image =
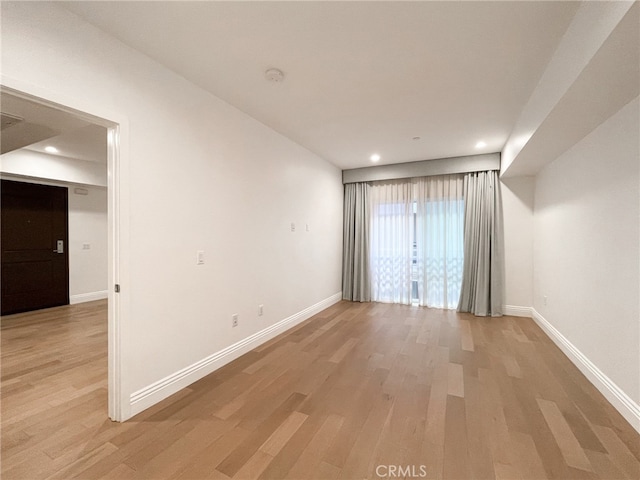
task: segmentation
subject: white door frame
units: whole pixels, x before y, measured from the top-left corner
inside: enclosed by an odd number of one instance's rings
[[[108,417],[115,421],[123,421],[130,417],[130,403],[123,387],[122,347],[123,332],[122,325],[123,295],[115,292],[115,286],[124,283],[127,262],[122,258],[123,240],[128,237],[122,234],[128,231],[128,214],[126,202],[122,202],[123,190],[121,182],[122,152],[122,137],[129,131],[127,118],[112,112],[96,112],[94,106],[87,106],[75,99],[70,99],[52,92],[2,76],[0,83],[1,92],[65,112],[87,121],[108,128],[107,148],[108,236],[108,390]]]

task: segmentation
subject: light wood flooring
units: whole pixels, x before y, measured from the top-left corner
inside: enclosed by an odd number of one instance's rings
[[[286,479],[438,478],[459,479],[640,479],[640,437],[529,318],[480,318],[440,310],[392,305],[341,302],[121,425],[107,420],[106,367],[106,303],[95,302],[2,318],[2,479],[84,478],[141,479]]]

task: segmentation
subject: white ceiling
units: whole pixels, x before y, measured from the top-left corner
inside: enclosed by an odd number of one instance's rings
[[[92,124],[72,114],[53,107],[19,97],[3,91],[0,95],[0,109],[2,113],[10,115],[13,120],[12,124],[2,128],[0,141],[2,154],[21,149],[51,154],[44,149],[49,146],[55,147],[59,151],[53,155],[63,156],[69,158],[106,164],[107,160],[107,129],[101,126]]]
[[[517,119],[578,7],[578,2],[385,2],[63,2],[64,6],[109,33],[343,169],[370,166],[369,156],[377,151],[383,164],[501,151]],[[276,84],[265,81],[264,71],[275,66],[285,73],[284,83]],[[488,143],[484,149],[474,148],[479,139]]]
[[[58,155],[79,160],[89,161],[106,164],[107,162],[107,128],[98,125],[90,124],[81,128],[67,132],[57,136],[28,146],[24,149],[44,153],[49,153],[44,149],[48,146],[55,147],[58,151]]]
[[[2,128],[0,140],[2,154],[19,149],[37,142],[57,136],[64,132],[69,132],[87,126],[88,122],[81,120],[76,117],[57,109],[21,98],[15,96],[5,92],[0,92],[0,109],[2,113],[10,115],[14,121],[11,125]]]

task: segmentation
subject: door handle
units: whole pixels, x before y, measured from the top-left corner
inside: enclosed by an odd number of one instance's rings
[[[62,240],[58,240],[56,243],[56,249],[52,251],[55,253],[62,254],[64,253],[64,241]]]

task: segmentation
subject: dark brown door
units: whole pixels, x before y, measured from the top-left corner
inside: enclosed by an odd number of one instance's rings
[[[68,284],[68,190],[63,187],[57,187],[2,180],[1,185],[1,315],[69,304]]]

